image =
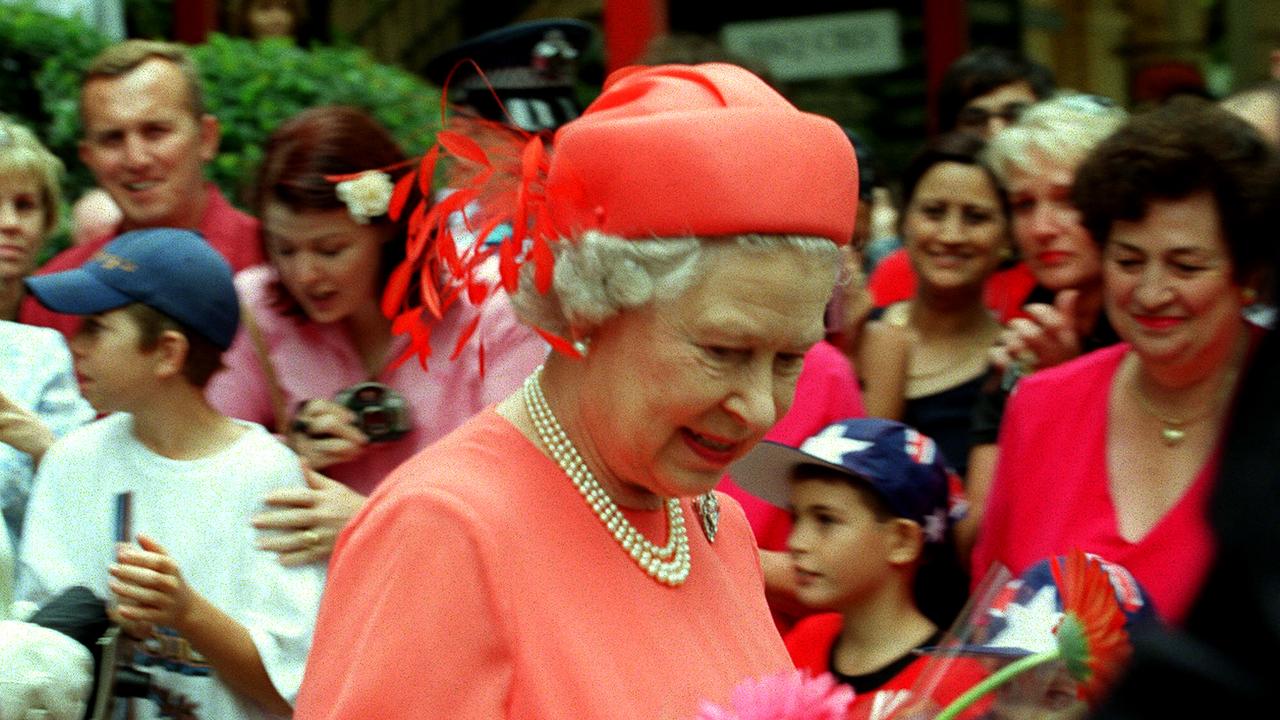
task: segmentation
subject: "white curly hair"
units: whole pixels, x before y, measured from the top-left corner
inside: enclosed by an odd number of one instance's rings
[[[807,236],[750,234],[724,238],[705,238],[691,237],[632,240],[589,230],[576,241],[560,240],[553,243],[555,266],[551,289],[543,295],[534,286],[532,264],[522,267],[519,288],[510,298],[517,314],[524,322],[564,337],[584,336],[621,311],[643,306],[656,300],[676,298],[688,290],[717,256],[731,252],[775,252],[785,249],[800,251],[828,261],[833,282],[839,277],[841,264],[837,246],[828,238]]]

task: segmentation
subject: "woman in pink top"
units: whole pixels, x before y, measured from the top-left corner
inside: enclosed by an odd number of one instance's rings
[[[1086,229],[1102,248],[1103,300],[1112,325],[1123,341],[1019,381],[1001,425],[996,475],[973,557],[973,577],[980,578],[991,563],[1001,563],[1017,574],[1038,558],[1076,548],[1105,556],[1129,568],[1147,590],[1163,618],[1181,621],[1213,557],[1213,542],[1204,513],[1209,486],[1214,477],[1223,423],[1253,334],[1241,311],[1256,299],[1260,252],[1269,241],[1260,220],[1274,176],[1273,162],[1263,141],[1242,121],[1208,103],[1186,101],[1134,118],[1094,150],[1077,171],[1072,193]]]
[[[316,636],[296,710],[296,718],[691,718],[705,699],[722,705],[745,679],[790,670],[790,661],[768,614],[760,566],[745,517],[735,501],[712,490],[729,464],[750,449],[789,408],[806,352],[824,336],[823,313],[840,265],[837,246],[852,237],[857,187],[853,149],[835,122],[798,111],[760,79],[733,65],[627,68],[611,75],[600,97],[577,119],[559,128],[549,158],[534,138],[518,154],[524,172],[484,174],[517,179],[515,234],[501,250],[519,316],[549,335],[556,350],[515,394],[478,416],[392,474],[344,531],[334,552]],[[463,138],[446,136],[445,147],[475,151]],[[434,246],[446,254],[454,240],[445,232]]]
[[[329,477],[312,475],[310,488],[283,491],[267,498],[277,508],[257,518],[260,527],[291,531],[264,537],[262,546],[280,553],[284,562],[307,562],[328,556],[338,532],[367,496],[392,469],[484,408],[509,394],[546,354],[546,344],[518,321],[504,297],[478,308],[466,302],[454,303],[428,331],[438,354],[430,359],[427,373],[417,361],[394,365],[410,345],[407,338],[393,336],[390,320],[378,305],[377,293],[406,254],[406,223],[387,218],[391,179],[380,171],[360,172],[401,163],[406,158],[390,136],[372,117],[355,108],[332,106],[306,110],[285,123],[269,138],[256,184],[255,209],[261,219],[268,264],[240,272],[235,280],[247,321],[224,359],[226,369],[211,380],[207,396],[220,411],[276,429],[311,467]],[[472,321],[483,316],[483,329],[462,345],[454,362],[448,358]],[[383,396],[380,405],[357,411],[362,397],[370,393]],[[327,177],[362,173],[336,186]],[[378,383],[358,393],[352,389],[369,382]],[[482,341],[485,353],[484,369],[478,359]]]

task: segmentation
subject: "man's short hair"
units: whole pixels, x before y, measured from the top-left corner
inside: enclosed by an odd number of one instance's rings
[[[1037,100],[1047,99],[1054,91],[1056,84],[1051,70],[1009,49],[992,47],[980,47],[960,57],[949,66],[940,82],[937,98],[938,127],[941,133],[956,129],[961,111],[970,101],[1006,85],[1025,81]]]
[[[183,45],[159,41],[131,39],[108,47],[92,60],[81,83],[82,100],[81,111],[83,115],[83,88],[95,79],[112,79],[122,77],[149,60],[158,59],[174,63],[182,73],[187,87],[188,106],[197,121],[206,113],[199,68]]]
[[[161,334],[167,331],[180,332],[188,341],[188,351],[181,370],[183,377],[193,386],[203,389],[215,373],[223,367],[222,360],[223,351],[211,341],[199,333],[193,331],[159,310],[140,302],[134,302],[123,308],[139,330],[139,350],[150,351],[157,347]]]

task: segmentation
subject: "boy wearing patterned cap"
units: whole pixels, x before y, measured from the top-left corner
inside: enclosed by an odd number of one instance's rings
[[[963,581],[947,572],[955,566],[950,524],[964,512],[957,478],[949,472],[933,440],[900,422],[876,418],[861,418],[835,422],[804,442],[798,449],[765,441],[731,467],[731,475],[744,489],[777,506],[790,508],[795,519],[789,542],[801,602],[823,612],[802,620],[784,639],[797,667],[817,673],[830,672],[857,692],[850,718],[887,718],[909,700],[909,692],[924,665],[916,649],[936,644],[950,619],[927,608],[942,585]],[[954,676],[940,693],[958,695],[981,676]]]
[[[68,587],[83,584],[111,603],[114,618],[140,639],[132,662],[150,672],[157,694],[195,705],[199,718],[262,718],[287,714],[300,681],[324,579],[323,567],[284,568],[255,546],[250,517],[260,509],[261,498],[286,478],[303,483],[298,459],[260,426],[224,417],[207,404],[202,390],[236,333],[240,313],[229,264],[195,232],[158,227],[122,234],[78,269],[26,279],[35,299],[55,311],[88,317],[71,344],[81,391],[103,418],[67,435],[48,450],[39,466],[20,544],[17,599],[42,603]],[[158,708],[140,704],[137,717],[166,716],[183,708]]]

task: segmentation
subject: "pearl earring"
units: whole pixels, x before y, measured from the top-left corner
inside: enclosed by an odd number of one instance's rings
[[[573,350],[581,357],[585,358],[588,354],[590,347],[590,337],[576,340],[572,343]]]

